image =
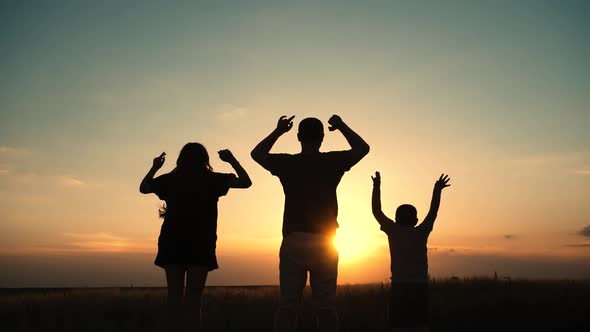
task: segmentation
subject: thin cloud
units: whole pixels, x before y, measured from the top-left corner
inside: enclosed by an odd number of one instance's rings
[[[146,252],[153,248],[146,243],[115,235],[111,233],[103,232],[98,232],[96,233],[64,233],[63,235],[66,239],[65,244],[65,248],[86,252]]]
[[[578,151],[578,152],[551,153],[531,155],[526,156],[512,160],[514,163],[532,166],[533,165],[560,164],[563,163],[574,163],[579,162],[590,159],[590,153]]]
[[[34,173],[21,173],[12,171],[7,168],[0,167],[0,176],[5,176],[10,180],[23,185],[35,185],[54,186],[72,188],[80,188],[88,186],[88,182],[76,177],[69,175],[42,175]]]
[[[590,237],[590,225],[585,227],[579,232],[579,235],[586,237]]]
[[[222,110],[219,114],[219,118],[223,120],[227,120],[231,119],[233,120],[238,119],[242,119],[244,118],[250,113],[248,108],[232,105],[225,105],[222,109]]]
[[[583,176],[587,176],[590,175],[590,170],[586,167],[590,161],[590,152],[580,151],[575,151],[571,152],[561,152],[538,154],[530,155],[517,158],[510,161],[513,165],[524,167],[530,167],[534,168],[545,167],[560,168],[565,172],[572,174]]]
[[[69,187],[82,187],[87,185],[85,182],[79,179],[73,177],[67,176],[60,176],[59,178],[58,176],[58,181],[63,185]]]
[[[0,155],[2,156],[17,157],[24,156],[30,154],[30,151],[25,149],[12,147],[4,145],[0,145]]]
[[[505,236],[504,234],[504,239],[511,240],[515,238],[515,236],[511,234],[506,234]]]
[[[18,150],[16,149],[11,147],[0,145],[0,153],[5,154],[15,153]]]
[[[588,244],[569,244],[563,245],[566,247],[583,248],[590,248],[590,243]]]

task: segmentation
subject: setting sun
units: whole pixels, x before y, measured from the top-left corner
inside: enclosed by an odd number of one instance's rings
[[[371,254],[376,248],[376,244],[372,241],[370,236],[367,236],[358,232],[353,229],[339,229],[333,241],[334,245],[339,252],[339,261],[344,264],[355,262]]]

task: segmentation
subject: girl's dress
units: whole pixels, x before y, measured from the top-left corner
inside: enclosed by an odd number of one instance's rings
[[[210,271],[218,268],[215,250],[217,237],[216,233],[218,212],[217,207],[218,198],[225,195],[229,189],[229,180],[236,175],[211,172],[207,172],[201,175],[183,175],[176,170],[153,179],[153,191],[160,199],[166,202],[164,219],[158,241],[158,252],[154,264],[163,268],[170,264],[175,264],[189,266],[206,266]]]

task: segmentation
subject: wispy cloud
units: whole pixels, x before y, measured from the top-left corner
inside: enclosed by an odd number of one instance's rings
[[[505,236],[504,234],[504,239],[511,240],[515,238],[515,235],[510,234],[506,234]]]
[[[14,148],[6,146],[0,145],[0,153],[5,154],[14,153],[18,150]]]
[[[514,166],[521,167],[538,169],[543,168],[549,168],[563,172],[583,176],[590,176],[590,170],[588,166],[590,163],[590,152],[580,151],[572,151],[568,152],[558,152],[534,154],[509,159],[509,163]]]
[[[79,233],[71,232],[54,235],[55,244],[50,244],[38,246],[10,246],[4,247],[0,246],[0,255],[20,255],[25,254],[29,255],[62,254],[69,255],[90,254],[113,253],[153,253],[155,248],[155,243],[150,240],[129,238],[113,234],[109,232]]]
[[[250,112],[248,108],[229,104],[230,105],[223,105],[221,110],[219,114],[219,118],[222,120],[233,120],[242,119],[246,117]]]
[[[524,156],[516,159],[511,160],[518,164],[533,165],[554,164],[571,163],[575,163],[587,160],[590,158],[590,153],[581,151],[572,151],[574,152],[551,153],[537,154]]]
[[[586,243],[582,244],[568,244],[563,246],[567,247],[584,248],[590,248],[590,243],[586,244]]]
[[[150,250],[152,246],[150,246],[147,242],[139,241],[116,235],[106,232],[99,232],[95,233],[64,233],[65,241],[65,247],[75,250],[86,252],[141,252]]]
[[[57,178],[60,184],[64,186],[71,187],[82,187],[87,185],[88,184],[79,179],[69,176],[59,176]]]
[[[432,248],[437,248],[431,253],[435,255],[447,255],[451,254],[460,255],[480,255],[503,256],[521,256],[525,257],[528,256],[532,257],[541,256],[559,256],[563,253],[556,251],[551,253],[541,252],[535,249],[519,248],[514,248],[503,246],[475,246],[453,245],[454,246],[433,244],[432,247],[428,247],[429,251]]]
[[[0,156],[16,157],[20,157],[25,156],[30,154],[30,151],[26,149],[13,147],[4,145],[0,145]]]
[[[43,175],[35,173],[23,173],[15,172],[9,169],[0,166],[0,176],[4,176],[10,180],[22,185],[34,185],[55,186],[69,188],[80,188],[88,186],[88,182],[75,176],[67,175]]]

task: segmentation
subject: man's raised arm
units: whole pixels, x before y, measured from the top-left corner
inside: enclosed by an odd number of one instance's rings
[[[338,115],[333,115],[328,122],[330,124],[329,129],[330,131],[339,130],[343,135],[351,147],[352,159],[353,165],[359,162],[364,156],[368,154],[370,147],[364,140],[345,123],[343,121]]]
[[[294,116],[288,118],[285,116],[281,116],[277,123],[277,127],[252,150],[251,155],[252,158],[263,167],[267,168],[266,162],[270,153],[271,148],[276,142],[280,136],[287,132],[292,128]]]

